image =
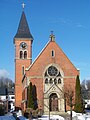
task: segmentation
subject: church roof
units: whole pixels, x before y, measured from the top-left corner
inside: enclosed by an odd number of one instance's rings
[[[31,38],[29,39],[33,40],[33,38],[30,32],[29,28],[26,17],[24,12],[23,10],[22,14],[19,25],[17,32],[14,38]]]
[[[47,51],[47,48],[48,48],[48,52],[51,52],[51,50],[55,50],[55,52],[58,52],[58,54],[61,54],[59,56],[61,55],[62,57],[59,58],[57,59],[61,59],[63,61],[63,60],[65,61],[66,60],[68,63],[70,63],[71,66],[77,70],[77,68],[74,65],[73,63],[70,61],[70,59],[67,57],[66,54],[62,51],[62,49],[59,47],[59,45],[56,43],[56,41],[55,41],[55,35],[52,32],[50,36],[50,38],[48,42],[33,62],[28,68],[26,68],[26,71],[30,70],[32,66],[35,64],[36,61],[38,61],[38,59],[42,56],[43,53],[45,53],[46,54],[45,51]],[[63,64],[66,65],[67,68],[67,64]],[[57,48],[59,48],[57,49]],[[41,63],[41,64],[43,64]],[[52,47],[51,47],[52,46]],[[51,49],[51,50],[50,49]],[[50,51],[49,51],[50,50]],[[64,56],[64,57],[63,56]],[[46,57],[47,58],[47,57]],[[44,59],[45,60],[45,59]],[[49,60],[48,60],[49,61]]]

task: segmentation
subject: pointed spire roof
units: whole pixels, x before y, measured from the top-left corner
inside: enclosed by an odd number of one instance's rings
[[[23,10],[22,14],[19,25],[17,32],[14,38],[28,38],[32,40],[33,40],[33,38],[30,32],[28,24],[26,18],[24,11]]]

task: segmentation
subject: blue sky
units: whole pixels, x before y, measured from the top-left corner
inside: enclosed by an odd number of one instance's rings
[[[33,61],[47,43],[49,39],[50,31],[54,30],[54,34],[56,38],[56,42],[57,42],[64,52],[75,66],[80,69],[80,77],[81,81],[85,79],[90,79],[90,28],[90,0],[0,0],[0,49],[1,47],[0,54],[0,76],[8,77],[14,81],[14,68],[15,70],[14,63],[14,59],[15,51],[13,41],[14,35],[16,34],[22,11],[22,6],[20,5],[24,2],[26,4],[25,9],[24,9],[29,26],[31,32],[34,38],[33,47]]]

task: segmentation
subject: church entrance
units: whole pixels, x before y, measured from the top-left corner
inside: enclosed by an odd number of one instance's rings
[[[58,111],[58,98],[56,93],[52,93],[49,98],[49,105],[50,111]]]

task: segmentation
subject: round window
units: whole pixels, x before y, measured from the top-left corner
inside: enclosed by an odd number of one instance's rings
[[[58,71],[56,67],[52,66],[51,65],[48,69],[48,74],[51,76],[56,76],[58,73]]]

